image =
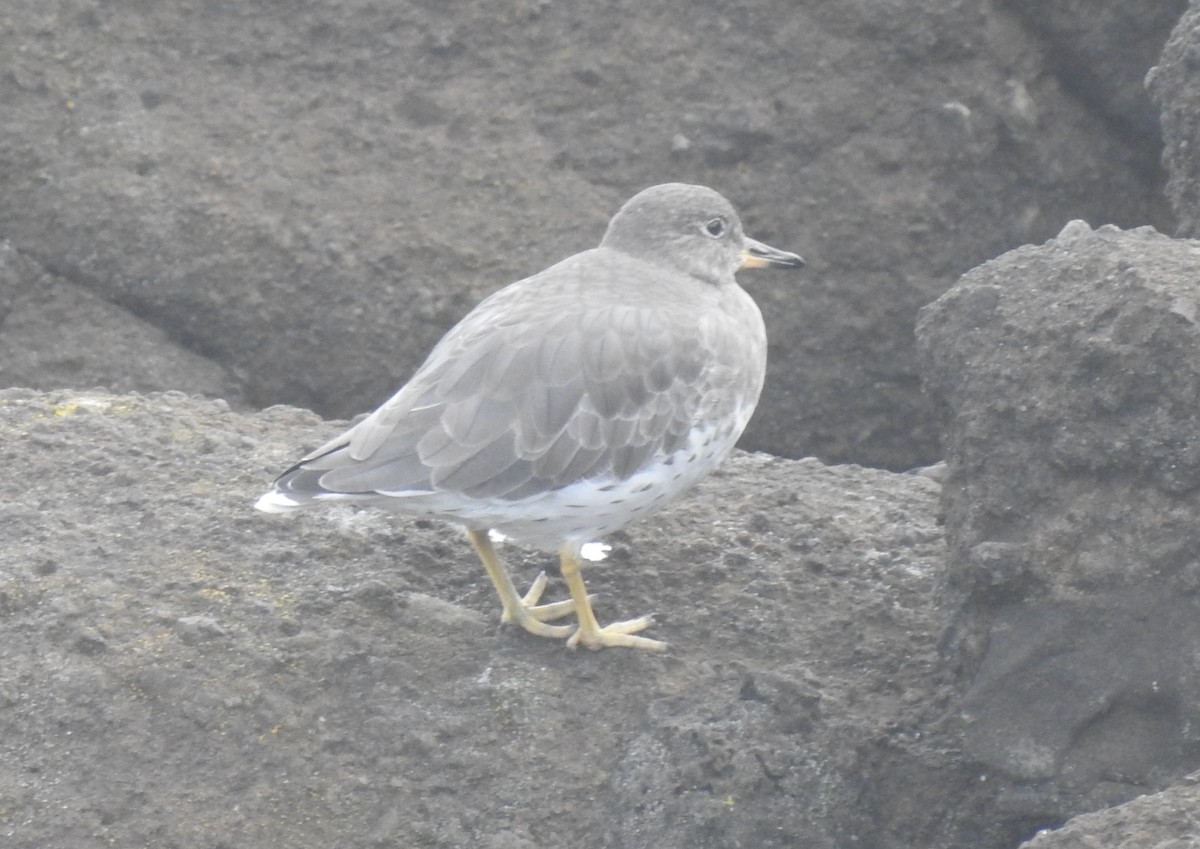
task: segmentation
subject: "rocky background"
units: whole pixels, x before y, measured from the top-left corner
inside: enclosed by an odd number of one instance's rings
[[[0,447],[7,495],[0,508],[0,842],[7,846],[802,847],[1200,847],[1200,537],[1200,232],[1200,9],[1177,0],[1136,3],[1008,0],[613,4],[364,2],[262,3],[8,0],[0,17],[0,386]],[[252,499],[295,457],[400,385],[436,338],[485,293],[596,242],[615,207],[641,187],[673,179],[710,184],[735,201],[750,233],[809,260],[803,279],[745,275],[768,320],[773,366],[742,454],[687,498],[614,539],[611,559],[587,573],[602,620],[654,612],[671,653],[578,652],[498,626],[497,602],[469,549],[451,528],[376,514],[330,511],[290,520],[251,512]],[[511,546],[502,551],[524,584],[550,563]]]

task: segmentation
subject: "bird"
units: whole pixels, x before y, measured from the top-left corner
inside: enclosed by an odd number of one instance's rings
[[[597,247],[577,253],[484,299],[444,335],[406,384],[367,417],[286,469],[254,506],[268,513],[288,512],[328,502],[351,502],[462,525],[501,601],[501,623],[514,623],[538,637],[565,638],[569,647],[666,650],[666,642],[639,635],[655,621],[648,615],[600,626],[581,573],[584,547],[658,511],[715,468],[729,454],[751,418],[764,383],[768,339],[760,309],[734,277],[737,269],[804,267],[803,258],[747,237],[733,205],[717,191],[700,185],[669,183],[645,188],[619,207]],[[547,581],[544,571],[524,594],[519,593],[494,547],[493,534],[556,553],[570,598],[541,604]],[[575,624],[548,624],[574,615]]]

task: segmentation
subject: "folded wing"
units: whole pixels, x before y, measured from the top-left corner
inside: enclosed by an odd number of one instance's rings
[[[515,500],[584,479],[605,476],[621,480],[683,445],[711,388],[713,351],[706,350],[699,329],[683,315],[647,304],[597,306],[568,286],[534,292],[535,277],[486,300],[443,339],[409,383],[367,419],[310,455],[276,481],[280,490],[297,495],[381,493],[406,498],[447,491],[473,498]]]

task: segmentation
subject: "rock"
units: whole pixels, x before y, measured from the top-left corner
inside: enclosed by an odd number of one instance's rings
[[[977,763],[1014,824],[1044,824],[1167,786],[1200,763],[1200,676],[1189,659],[1200,653],[1196,514],[1200,507],[1200,329],[1196,322],[1196,269],[1200,263],[1200,243],[1172,240],[1148,228],[1126,231],[1074,222],[1044,246],[1020,248],[972,271],[921,315],[917,333],[927,387],[944,416],[947,467],[943,497],[951,566],[948,577],[964,605],[954,636],[967,677],[962,709],[966,755]]]
[[[1147,155],[1142,166],[1149,174],[1159,170],[1158,153],[1162,145],[1159,113],[1146,92],[1145,73],[1157,62],[1168,36],[1188,7],[1188,0],[1146,0],[1135,7],[1119,0],[1003,0],[1002,5],[1020,17],[1023,24],[1044,41],[1047,65],[1064,89],[1088,104],[1109,121],[1115,131],[1129,133],[1141,139],[1140,149]]]
[[[1072,819],[1061,828],[1042,831],[1028,841],[1021,844],[1020,849],[1166,849],[1193,849],[1200,844],[1200,791],[1194,774],[1181,785],[1158,793],[1145,795],[1113,808],[1081,815]]]
[[[104,387],[115,392],[176,390],[239,401],[242,385],[216,363],[175,342],[160,328],[135,316],[86,289],[44,271],[9,245],[0,241],[0,290],[6,294],[0,308],[0,386],[19,386],[44,389]]]
[[[178,618],[175,627],[180,639],[189,644],[194,644],[217,638],[229,636],[227,632],[214,617],[205,615],[191,615]]]
[[[1200,165],[1195,154],[1196,147],[1200,140],[1200,8],[1191,3],[1174,29],[1158,63],[1147,76],[1148,89],[1160,108],[1164,141],[1163,159],[1168,175],[1166,191],[1177,219],[1179,235],[1194,238],[1200,236]]]
[[[489,2],[462,3],[451,21],[438,8],[344,0],[297,9],[285,21],[253,4],[203,14],[178,7],[12,0],[5,5],[0,96],[8,115],[0,130],[0,234],[39,269],[122,308],[167,334],[168,351],[181,347],[214,361],[253,406],[287,401],[343,418],[371,409],[404,381],[442,333],[486,293],[598,241],[608,216],[637,189],[672,178],[712,184],[738,204],[751,233],[809,258],[806,283],[745,275],[768,317],[773,359],[765,396],[742,445],[757,450],[903,469],[938,460],[937,429],[919,389],[911,328],[917,310],[977,263],[1023,243],[1044,240],[1069,219],[1170,226],[1156,175],[1144,170],[1158,144],[1115,127],[1106,106],[1081,99],[1055,75],[1062,50],[1044,48],[1025,20],[983,1],[850,2],[810,8],[765,1],[741,10],[591,4],[584,10],[531,2],[499,15]],[[1103,58],[1120,55],[1132,29],[1120,28]],[[105,334],[121,336],[123,323],[104,322]],[[80,302],[78,326],[91,322]]]
[[[499,605],[485,574],[457,528],[375,512],[334,509],[281,517],[254,512],[252,503],[282,466],[341,426],[286,407],[250,414],[180,393],[121,395],[0,391],[0,442],[8,488],[0,571],[0,753],[12,781],[0,780],[0,832],[14,849],[74,845],[97,839],[116,845],[366,846],[376,839],[407,846],[459,846],[486,832],[494,845],[717,847],[730,845],[843,847],[851,833],[868,845],[952,846],[959,831],[948,813],[977,787],[957,781],[953,739],[933,731],[952,694],[937,642],[949,623],[938,601],[946,550],[933,517],[938,487],[925,477],[739,453],[684,501],[612,538],[610,559],[587,570],[603,622],[653,612],[668,654],[577,651],[499,624]],[[555,560],[508,543],[501,550],[521,587]],[[920,813],[882,817],[864,797],[923,799]],[[563,581],[553,574],[545,599],[564,598]],[[934,791],[953,799],[944,810],[927,803]],[[35,434],[53,443],[52,451],[31,445]]]
[[[1181,581],[1181,589],[1193,586],[1188,553],[1200,549],[1200,533],[1189,519],[1200,483],[1200,411],[1194,400],[1200,392],[1200,331],[1195,310],[1200,298],[1194,279],[1200,243],[1172,240],[1147,228],[1126,232],[1074,222],[1046,246],[1021,248],[968,273],[957,286],[924,311],[917,329],[928,388],[945,415],[948,466],[945,493],[947,529],[957,567],[955,578],[974,598],[996,593],[1021,599],[1077,597],[1094,589],[1139,585],[1150,579]],[[994,563],[1015,574],[998,581]],[[1023,563],[1027,571],[1016,575],[1014,563]]]
[[[1197,763],[1196,594],[1195,247],[1144,229],[1121,231],[1066,220],[1175,226],[1158,188],[1157,141],[1134,81],[1180,0],[1157,0],[1133,16],[1118,2],[754,4],[740,11],[651,8],[465,3],[449,18],[437,8],[338,0],[281,18],[247,5],[185,7],[12,0],[0,14],[0,238],[0,382],[87,385],[74,391],[0,391],[0,456],[8,484],[0,511],[0,757],[0,835],[17,849],[100,841],[117,845],[627,846],[1002,849],[1034,834],[1051,845],[1151,845],[1189,839]],[[770,323],[773,373],[745,446],[902,468],[934,463],[945,426],[948,460],[912,475],[739,453],[683,502],[611,539],[611,558],[587,573],[603,621],[654,612],[669,655],[575,652],[500,625],[492,589],[458,533],[437,523],[350,509],[268,518],[249,507],[276,472],[345,425],[282,405],[251,415],[235,407],[291,400],[343,417],[371,408],[399,384],[448,325],[491,289],[593,243],[619,201],[664,178],[710,183],[736,201],[751,233],[809,258],[804,282],[745,276]],[[1187,12],[1151,80],[1167,131],[1172,198],[1186,234],[1194,230],[1192,107],[1195,10]],[[919,393],[912,319],[967,268],[1062,229],[1058,239],[977,268],[922,318],[920,360],[934,405]],[[553,561],[511,544],[502,551],[522,586]],[[940,485],[950,556],[937,525]]]

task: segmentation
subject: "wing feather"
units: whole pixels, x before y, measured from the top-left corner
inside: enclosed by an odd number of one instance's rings
[[[666,311],[663,298],[642,297],[645,266],[630,270],[626,281],[618,265],[605,264],[613,278],[596,281],[587,252],[494,295],[450,331],[404,388],[357,426],[312,454],[290,473],[296,487],[313,487],[317,470],[320,490],[361,493],[370,491],[411,494],[449,490],[477,498],[520,498],[600,474],[624,478],[681,448],[710,395],[714,353],[692,311]],[[604,285],[623,289],[627,302],[614,306],[608,296],[600,306],[588,292]]]
[[[431,482],[436,489],[449,491],[466,492],[478,487],[499,476],[517,464],[527,462],[517,457],[511,431],[500,435],[492,441],[475,449],[467,456],[457,462],[435,465],[431,477]]]
[[[429,470],[413,452],[395,459],[369,465],[357,464],[328,471],[320,477],[320,486],[327,491],[362,493],[381,492],[392,494],[410,494],[429,491]]]

